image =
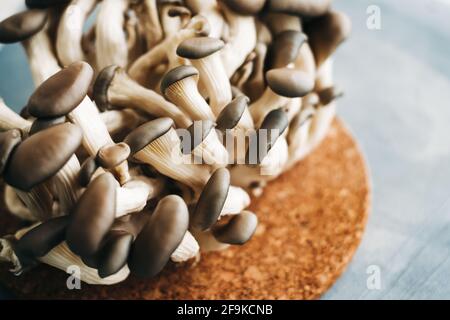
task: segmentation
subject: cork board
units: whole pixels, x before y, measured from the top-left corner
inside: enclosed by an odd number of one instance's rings
[[[90,286],[83,283],[81,290],[68,290],[66,286],[67,275],[61,271],[42,265],[19,277],[10,274],[5,264],[0,264],[0,281],[12,290],[18,297],[46,299],[58,298],[63,299],[317,299],[328,289],[345,269],[361,240],[370,210],[370,181],[363,157],[356,143],[341,121],[336,120],[324,142],[307,158],[270,184],[260,198],[254,200],[251,207],[258,215],[260,223],[254,238],[243,247],[233,247],[224,251],[204,254],[195,266],[191,263],[182,265],[169,264],[158,277],[148,280],[138,279],[131,277],[122,283],[112,286]],[[18,224],[2,212],[0,216],[0,234],[14,231]]]

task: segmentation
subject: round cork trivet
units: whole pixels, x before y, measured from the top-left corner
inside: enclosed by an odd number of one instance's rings
[[[347,266],[360,242],[368,218],[370,203],[370,186],[368,174],[361,151],[343,124],[337,119],[325,140],[311,155],[277,179],[269,184],[261,197],[254,199],[251,209],[258,214],[260,222],[256,234],[250,242],[241,247],[232,247],[223,251],[202,254],[200,261],[195,265],[169,265],[156,279],[144,280],[130,277],[122,283],[112,286],[90,286],[82,283],[81,290],[68,290],[66,286],[67,275],[50,267],[42,265],[18,277],[11,275],[3,263],[0,267],[0,281],[9,287],[18,297],[46,299],[52,298],[111,299],[314,299],[320,297],[334,282]],[[14,231],[18,225],[2,214],[1,234]]]

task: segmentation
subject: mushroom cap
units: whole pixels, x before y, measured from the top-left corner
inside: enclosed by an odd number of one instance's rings
[[[189,59],[201,59],[211,55],[218,51],[222,49],[225,45],[223,41],[219,39],[211,37],[195,37],[184,40],[178,47],[176,52],[178,56]]]
[[[289,121],[286,114],[281,108],[278,109],[275,109],[270,111],[265,117],[259,129],[263,129],[268,130],[278,129],[280,133],[279,134],[279,135],[283,134],[284,130],[288,127]]]
[[[29,38],[38,32],[44,27],[48,17],[47,11],[34,9],[35,10],[29,10],[18,13],[0,22],[0,43],[8,44],[25,40]]]
[[[157,139],[169,131],[171,127],[173,127],[174,123],[172,119],[167,117],[163,117],[148,122],[142,125],[135,129],[125,137],[124,142],[129,146],[131,151],[131,156],[138,152],[144,148],[153,141]]]
[[[110,169],[114,168],[122,163],[127,160],[130,155],[130,148],[125,142],[120,142],[120,143],[112,145],[102,147],[98,152],[96,158],[97,163],[101,166],[106,169]]]
[[[15,250],[18,255],[21,262],[34,260],[34,259],[45,255],[58,245],[64,241],[65,236],[65,232],[70,220],[70,216],[61,216],[46,221],[28,231],[19,239],[15,245]]]
[[[111,106],[108,99],[108,89],[116,74],[116,72],[121,68],[115,65],[111,65],[103,69],[98,75],[94,83],[93,88],[93,94],[94,100],[98,108],[102,111],[106,110],[111,109]]]
[[[328,105],[330,103],[334,100],[343,96],[343,92],[338,88],[334,86],[332,86],[321,90],[317,92],[320,102],[321,105],[324,106]]]
[[[270,58],[270,68],[280,68],[285,67],[296,59],[299,53],[301,47],[307,39],[307,36],[303,32],[291,30],[287,30],[282,32],[276,36],[274,41],[271,46],[269,60]]]
[[[111,173],[107,172],[99,176],[92,181],[82,195],[71,214],[71,222],[67,229],[66,240],[69,247],[75,254],[82,256],[91,256],[99,250],[103,239],[113,224],[116,213],[116,189],[119,185]]]
[[[133,245],[128,263],[131,273],[140,277],[152,277],[159,273],[167,263],[171,255],[181,243],[188,229],[189,221],[189,216],[188,209],[183,199],[175,195],[169,195],[160,200],[154,212],[146,225],[137,237]]]
[[[130,250],[134,239],[133,235],[123,231],[114,230],[109,233],[106,238],[102,247],[96,256],[96,262],[99,276],[102,278],[105,278],[116,273],[126,265]]]
[[[249,101],[250,101],[248,97],[242,95],[235,98],[226,106],[224,108],[220,113],[217,118],[216,123],[217,123],[216,128],[219,130],[223,131],[234,128],[239,122],[245,110],[248,106]]]
[[[266,79],[269,87],[278,95],[290,98],[300,97],[304,96],[313,90],[314,86],[314,80],[307,74],[301,70],[285,68],[280,68],[269,70],[266,74]]]
[[[199,73],[197,69],[195,67],[191,66],[182,65],[175,68],[166,73],[162,79],[160,88],[163,95],[165,95],[165,91],[173,84],[184,79],[192,76],[196,76],[197,77]]]
[[[214,127],[214,123],[210,120],[196,120],[186,129],[189,133],[190,141],[190,149],[183,148],[182,152],[185,154],[189,154],[199,145],[204,141]],[[185,145],[182,143],[182,147]]]
[[[190,221],[190,227],[195,230],[200,231],[204,231],[210,228],[214,224],[216,223],[220,215],[226,200],[228,194],[230,183],[230,174],[227,168],[218,168],[211,176],[204,188],[200,196],[193,214]]]
[[[0,133],[0,175],[2,174],[9,159],[11,154],[16,146],[21,143],[22,139],[21,132],[19,129],[13,129]]]
[[[70,123],[63,123],[39,132],[29,137],[16,147],[9,160],[6,168],[4,174],[5,181],[12,186],[21,190],[28,191],[34,186],[48,179],[58,172],[67,162],[76,151],[82,142],[82,132],[77,126]]]
[[[99,166],[96,161],[94,156],[89,156],[83,163],[80,168],[78,176],[78,181],[81,187],[85,187],[88,186],[91,181],[91,179],[95,172],[98,168]]]
[[[56,6],[62,5],[66,4],[70,2],[70,0],[26,0],[26,3],[27,7],[32,8],[39,8],[43,9]]]
[[[248,0],[244,1],[240,0],[223,0],[223,1],[229,8],[238,13],[242,15],[255,15],[262,10],[266,2],[266,0]]]
[[[34,120],[31,126],[29,131],[29,135],[32,135],[36,133],[54,126],[60,124],[64,123],[66,120],[64,116],[60,117],[54,118],[38,118]]]
[[[64,116],[70,112],[81,103],[87,94],[93,77],[94,72],[92,68],[87,62],[75,62],[53,75],[39,86],[31,96],[28,103],[28,110],[30,114],[38,118],[51,118]]]
[[[268,4],[268,10],[271,11],[288,13],[297,15],[306,16],[319,16],[325,14],[329,10],[332,0],[267,0]]]
[[[242,211],[240,214],[233,217],[231,219],[228,223],[224,225],[220,225],[213,227],[211,231],[213,235],[219,242],[236,245],[241,245],[247,242],[252,237],[256,230],[258,224],[258,220],[257,216],[253,213],[248,211]]]

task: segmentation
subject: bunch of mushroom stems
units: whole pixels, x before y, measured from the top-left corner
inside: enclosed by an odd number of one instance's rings
[[[72,264],[81,267],[81,280],[90,284],[109,285],[125,280],[130,273],[139,277],[154,277],[169,263],[184,263],[199,258],[201,251],[221,250],[231,245],[243,245],[251,239],[258,225],[257,214],[248,210],[252,197],[261,195],[265,185],[312,152],[324,139],[336,113],[335,99],[341,95],[333,80],[333,53],[350,33],[350,22],[346,15],[331,8],[331,0],[249,0],[178,0],[29,0],[28,9],[0,22],[0,43],[22,42],[36,87],[20,116],[0,98],[0,172],[5,183],[5,203],[9,211],[18,218],[29,222],[29,226],[0,239],[0,259],[11,263],[14,274],[30,271],[37,263],[44,263],[64,271]],[[91,16],[95,21],[93,25],[88,25]]]

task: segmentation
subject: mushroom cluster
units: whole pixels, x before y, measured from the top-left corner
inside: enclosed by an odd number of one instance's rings
[[[0,239],[0,259],[12,263],[12,272],[19,274],[42,262],[65,271],[72,265],[80,266],[80,280],[92,284],[112,284],[125,280],[130,273],[140,277],[156,276],[169,262],[178,263],[199,257],[199,251],[219,250],[231,245],[241,245],[250,240],[258,224],[257,215],[245,209],[250,205],[250,195],[259,196],[266,184],[311,152],[325,136],[335,113],[335,99],[341,95],[332,79],[332,54],[350,32],[350,23],[346,15],[331,8],[330,0],[26,0],[29,9],[0,22],[0,43],[21,42],[27,54],[36,88],[19,116],[0,99],[0,170],[5,186],[5,202],[10,212],[29,223],[28,227]],[[89,26],[87,20],[94,14],[96,24]]]

